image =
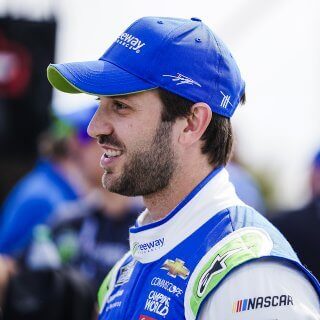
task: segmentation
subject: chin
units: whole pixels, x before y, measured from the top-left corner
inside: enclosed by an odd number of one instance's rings
[[[104,173],[101,179],[102,184],[103,188],[104,188],[109,191],[110,187],[112,184],[110,180],[111,180],[110,177],[110,173]]]
[[[113,173],[104,173],[102,177],[102,184],[103,188],[111,192],[116,193],[120,193],[117,191],[117,187],[118,177]]]

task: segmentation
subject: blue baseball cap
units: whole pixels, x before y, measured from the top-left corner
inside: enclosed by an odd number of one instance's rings
[[[244,94],[245,84],[241,77],[237,64],[224,43],[198,18],[184,19],[157,17],[144,17],[131,24],[127,30],[123,32],[98,60],[92,61],[57,64],[50,64],[47,70],[48,80],[56,89],[69,93],[84,93],[105,96],[122,95],[140,92],[157,88],[162,88],[194,102],[204,102],[208,104],[212,111],[226,117],[231,117]]]

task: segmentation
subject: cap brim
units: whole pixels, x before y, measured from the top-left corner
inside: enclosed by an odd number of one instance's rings
[[[47,69],[47,77],[52,86],[61,91],[68,93],[85,93],[95,95],[111,96],[114,95],[121,95],[140,92],[157,88],[158,87],[130,73],[107,61],[101,60],[95,61],[79,62],[60,64],[50,64]]]

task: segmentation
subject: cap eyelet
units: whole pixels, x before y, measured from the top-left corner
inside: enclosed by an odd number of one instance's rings
[[[202,22],[202,20],[196,17],[192,17],[191,20],[194,21],[198,22]]]
[[[199,43],[201,42],[201,39],[199,38],[195,38],[195,41]]]
[[[163,21],[160,20],[156,22],[159,24],[163,24]]]

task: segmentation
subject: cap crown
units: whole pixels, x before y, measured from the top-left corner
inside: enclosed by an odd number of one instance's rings
[[[245,85],[235,61],[224,43],[199,19],[193,17],[191,20],[159,17],[144,17],[133,23],[125,32],[121,34],[110,48],[104,54],[100,59],[111,63],[155,85],[195,102],[205,102],[211,107],[212,111],[227,117],[231,116],[237,106],[244,91]]]

